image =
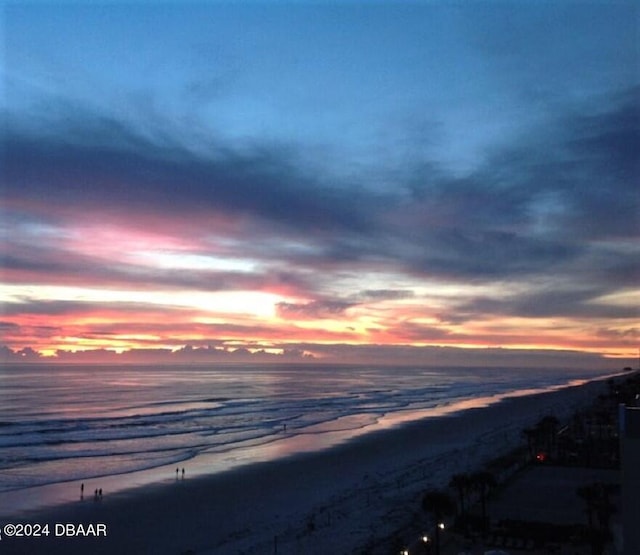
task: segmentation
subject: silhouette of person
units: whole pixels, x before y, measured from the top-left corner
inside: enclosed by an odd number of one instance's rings
[[[102,499],[103,491],[102,493],[102,489],[101,487],[98,491],[99,498]]]
[[[94,501],[97,501],[98,497],[98,489],[96,488],[94,492]]]
[[[81,494],[81,499],[83,499],[84,491],[84,483],[81,483],[81,488],[80,486]]]
[[[185,470],[183,467],[181,471],[182,476],[183,480],[185,475]]]

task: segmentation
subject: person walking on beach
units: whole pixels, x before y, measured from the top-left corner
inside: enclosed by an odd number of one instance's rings
[[[179,468],[176,468],[176,480],[178,479],[179,475]]]
[[[183,467],[181,471],[182,475],[182,479],[184,479],[185,474],[185,470]]]
[[[99,498],[101,501],[103,493],[102,490],[102,489],[101,487],[98,491]]]
[[[80,486],[81,494],[81,499],[83,499],[84,493],[84,483],[81,483],[81,488]]]

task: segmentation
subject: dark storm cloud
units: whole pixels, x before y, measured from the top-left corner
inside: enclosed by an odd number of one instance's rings
[[[296,283],[295,276],[288,276],[281,280],[278,273],[266,275],[259,273],[198,270],[160,269],[153,267],[144,268],[138,265],[111,262],[107,264],[98,259],[87,256],[74,256],[65,251],[47,251],[41,258],[38,254],[41,249],[33,248],[18,256],[5,256],[2,261],[5,283],[21,283],[100,286],[101,287],[132,287],[138,289],[147,289],[150,282],[156,287],[171,289],[193,289],[209,291],[225,291],[243,289],[262,289],[274,284],[287,283],[291,285]]]
[[[526,182],[532,186],[536,184],[542,190],[559,194],[567,209],[567,230],[580,239],[630,237],[637,233],[639,220],[639,200],[637,184],[640,173],[640,163],[637,154],[640,150],[640,88],[635,88],[623,95],[609,98],[601,104],[593,104],[589,112],[559,119],[557,126],[551,129],[551,137],[539,137],[546,144],[540,146],[544,158],[538,162],[538,173],[532,173]]]
[[[505,276],[515,277],[539,272],[544,268],[551,268],[557,264],[575,256],[582,251],[582,247],[564,243],[559,240],[548,240],[530,237],[522,234],[502,231],[480,230],[475,231],[453,229],[443,233],[439,231],[432,234],[426,241],[430,246],[423,257],[417,257],[408,263],[421,273],[457,279],[490,279]]]
[[[108,324],[100,324],[93,327],[86,327],[87,331],[82,333],[82,338],[93,339],[98,339],[102,336],[120,336],[130,334],[136,335],[163,334],[184,337],[194,336],[189,340],[190,343],[195,343],[197,338],[206,333],[206,343],[214,343],[216,337],[250,337],[260,334],[269,336],[275,333],[273,327],[267,325],[251,324],[234,324],[230,323],[208,324],[196,323],[189,321],[168,321],[164,320],[160,322],[136,321],[121,321]],[[146,310],[139,314],[153,314],[154,310]],[[148,341],[153,342],[152,337]]]
[[[370,289],[359,292],[355,297],[362,302],[372,301],[395,300],[410,299],[415,297],[414,292],[410,290],[392,289]]]
[[[398,337],[405,343],[417,342],[427,342],[436,343],[443,340],[449,340],[462,339],[466,338],[465,335],[452,333],[445,329],[413,322],[403,322],[390,328],[389,332]]]
[[[638,90],[573,109],[573,114],[558,114],[541,129],[531,131],[505,149],[491,153],[477,169],[462,178],[432,169],[438,164],[421,160],[401,173],[411,175],[393,191],[382,194],[355,182],[336,184],[306,170],[293,148],[256,144],[239,152],[212,141],[209,148],[189,149],[165,131],[152,136],[113,118],[84,114],[81,119],[67,112],[45,125],[46,135],[11,119],[5,141],[5,197],[26,207],[41,203],[54,215],[69,210],[94,214],[97,219],[110,210],[133,222],[152,212],[168,222],[182,217],[199,222],[199,233],[215,233],[215,214],[246,221],[242,249],[258,258],[276,257],[290,266],[281,268],[284,274],[298,267],[317,269],[327,265],[407,271],[417,275],[458,280],[503,278],[570,271],[581,260],[591,260],[604,249],[597,242],[632,238],[638,233],[637,153],[640,149],[638,126]],[[37,257],[35,249],[6,259],[8,267],[42,272],[46,263],[50,268],[81,266],[73,272],[97,272],[81,261]],[[638,272],[626,253],[611,246],[606,254],[611,279],[623,279],[612,268],[624,268],[628,281]],[[203,274],[178,275],[155,270],[154,282],[203,287]],[[263,248],[265,237],[293,237],[311,248],[298,250],[274,242]],[[115,279],[138,280],[125,267],[98,271],[118,274]],[[224,288],[228,278],[214,275],[213,288]],[[606,271],[601,266],[584,269],[601,278]],[[253,278],[232,274],[228,281]]]
[[[291,318],[295,319],[306,318],[314,319],[323,318],[334,318],[343,314],[355,304],[337,300],[319,300],[306,303],[295,303],[281,302],[276,305],[278,315],[283,318]]]
[[[17,303],[6,303],[3,307],[3,314],[7,316],[33,315],[40,316],[81,316],[92,315],[96,313],[114,311],[125,314],[137,314],[143,312],[147,314],[155,313],[162,314],[166,313],[160,308],[155,308],[147,304],[128,302],[99,302],[69,301],[58,300],[52,301],[38,299],[37,301],[26,298],[19,298]]]
[[[507,295],[500,299],[480,297],[457,307],[456,313],[459,317],[466,314],[466,320],[476,319],[480,314],[484,317],[489,315],[500,316],[513,316],[535,318],[560,317],[590,319],[607,318],[611,319],[624,318],[632,319],[638,316],[638,308],[631,306],[621,306],[608,304],[598,301],[602,291],[596,290],[578,290],[567,287],[551,290],[537,291],[530,293],[521,293],[511,296]]]
[[[13,322],[7,321],[0,321],[0,333],[3,334],[11,332],[15,332],[19,331],[20,327],[19,325]],[[3,314],[7,314],[6,313],[3,308]]]
[[[610,288],[613,286],[631,289],[636,287],[640,281],[640,258],[638,255],[637,248],[622,248],[618,249],[610,248],[596,248],[592,248],[593,254],[591,265],[587,268],[578,268],[578,272],[585,272],[593,282],[599,284],[604,288]],[[634,228],[632,222],[628,227],[631,232]]]
[[[466,177],[457,179],[442,177],[434,181],[430,175],[425,175],[422,185],[416,175],[408,187],[415,204],[428,216],[411,230],[401,229],[415,245],[424,244],[423,252],[410,250],[416,270],[451,276],[505,276],[553,271],[582,257],[590,257],[603,250],[598,241],[626,240],[638,235],[640,207],[637,184],[640,174],[637,154],[640,150],[639,95],[630,93],[619,98],[608,99],[610,104],[592,106],[588,112],[559,117],[531,136],[522,137],[521,142],[490,156],[480,168]],[[623,252],[611,247],[608,254],[610,264],[633,266]],[[590,269],[598,273],[598,266]],[[632,267],[624,273],[634,272]]]
[[[289,161],[287,149],[271,145],[251,147],[242,152],[233,151],[212,143],[206,156],[192,152],[174,140],[169,142],[163,137],[148,139],[135,130],[111,118],[87,115],[80,121],[71,113],[59,121],[43,122],[50,131],[47,135],[38,135],[23,126],[9,124],[4,143],[6,159],[4,173],[6,180],[5,194],[33,201],[49,201],[54,206],[69,203],[77,210],[114,209],[133,213],[137,211],[168,214],[176,211],[245,214],[287,227],[315,230],[363,230],[370,226],[366,210],[356,209],[363,201],[361,194],[351,189],[348,194],[335,187],[324,185]]]

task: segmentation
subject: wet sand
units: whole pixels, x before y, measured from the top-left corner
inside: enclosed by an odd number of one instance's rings
[[[15,522],[49,525],[49,537],[1,537],[0,548],[2,554],[146,553],[161,554],[197,553],[218,554],[335,554],[362,553],[366,545],[370,553],[376,553],[376,542],[417,519],[425,519],[420,510],[420,496],[427,488],[445,486],[453,473],[470,471],[521,442],[521,430],[548,414],[565,417],[594,398],[604,385],[600,381],[558,391],[508,399],[493,405],[420,421],[373,433],[317,453],[308,453],[206,476],[190,477],[187,465],[185,478],[172,479],[114,494],[105,489],[102,500],[94,500],[92,485],[81,501],[4,518],[2,523]],[[107,533],[98,537],[68,537],[66,527],[63,535],[55,536],[65,523],[89,525],[105,524]],[[68,487],[80,493],[80,484],[70,483]]]

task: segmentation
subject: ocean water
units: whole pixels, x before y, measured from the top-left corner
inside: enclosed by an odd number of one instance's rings
[[[560,388],[602,377],[606,372],[567,370],[485,368],[487,369],[302,365],[272,366],[102,366],[22,365],[0,367],[0,495],[30,490],[37,487],[96,478],[157,471],[165,476],[175,468],[187,466],[190,473],[213,472],[239,465],[325,447],[385,427],[469,405],[469,400],[499,401],[502,397]]]

